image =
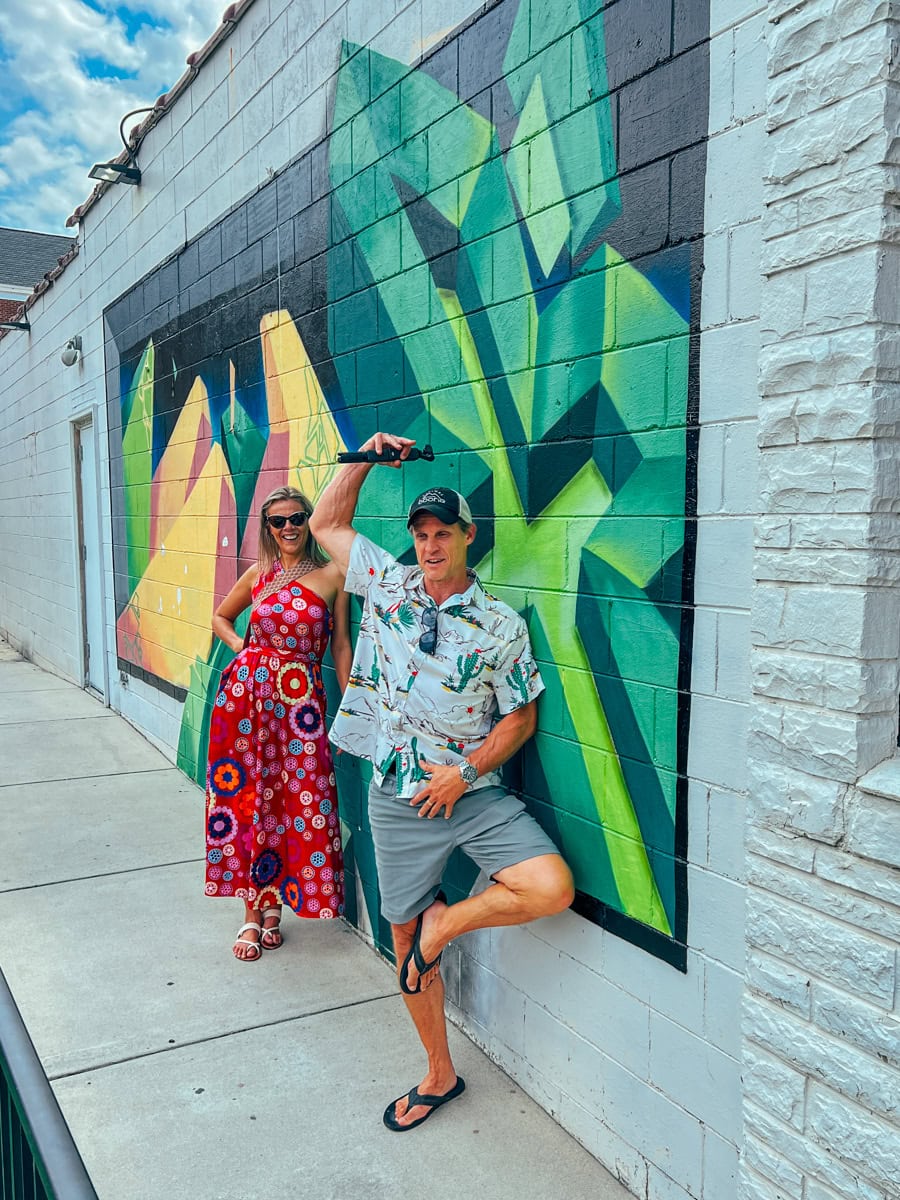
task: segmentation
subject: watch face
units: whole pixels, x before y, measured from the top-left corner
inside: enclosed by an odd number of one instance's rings
[[[476,781],[478,777],[478,772],[475,766],[467,762],[460,763],[460,774],[463,781],[470,784]]]

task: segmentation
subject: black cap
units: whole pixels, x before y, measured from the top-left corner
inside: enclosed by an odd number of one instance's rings
[[[441,487],[434,487],[428,489],[419,495],[410,506],[407,522],[408,528],[417,514],[421,512],[429,512],[447,525],[459,522],[472,525],[471,511],[465,498],[455,490]]]

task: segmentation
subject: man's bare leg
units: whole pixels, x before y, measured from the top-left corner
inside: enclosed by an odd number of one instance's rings
[[[425,911],[420,938],[421,953],[425,962],[432,962],[451,940],[464,933],[481,928],[516,925],[560,912],[572,903],[574,891],[571,873],[561,856],[553,853],[532,858],[498,872],[493,878],[497,881],[479,894],[450,906],[437,900]],[[426,990],[414,996],[404,995],[405,1001],[418,1000],[436,989],[427,977],[423,984]],[[407,968],[407,983],[412,989],[417,986],[418,972],[412,961]],[[411,932],[406,942],[407,948],[402,955],[397,946],[397,963],[401,966],[412,942]],[[435,968],[427,975],[439,977],[439,969]],[[397,929],[414,929],[415,922]]]
[[[444,988],[438,966],[427,974],[431,981],[424,992],[412,995],[402,995],[428,1057],[428,1070],[417,1090],[424,1095],[443,1095],[455,1085],[457,1077],[450,1055],[444,1011]],[[398,968],[402,964],[412,945],[416,923],[415,919],[405,924],[392,926],[392,930]],[[395,1105],[395,1114],[399,1124],[406,1125],[429,1112],[425,1106],[416,1106],[407,1112],[407,1100],[405,1096]]]

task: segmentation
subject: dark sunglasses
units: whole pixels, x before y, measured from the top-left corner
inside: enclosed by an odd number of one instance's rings
[[[419,640],[418,646],[421,651],[429,655],[435,655],[437,640],[437,624],[438,610],[434,606],[425,610],[422,615],[422,620],[424,628]]]
[[[304,511],[297,511],[287,516],[279,515],[274,515],[267,517],[267,524],[273,528],[280,530],[284,528],[285,524],[289,522],[294,527],[302,527],[306,522],[308,518],[308,514]]]

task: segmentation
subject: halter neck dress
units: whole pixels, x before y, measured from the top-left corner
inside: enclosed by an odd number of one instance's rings
[[[282,903],[304,918],[331,918],[344,912],[344,873],[333,763],[325,729],[326,699],[320,667],[333,626],[326,601],[278,562],[254,586],[249,641],[224,671],[211,716],[206,811],[206,895],[241,898],[257,910]]]

